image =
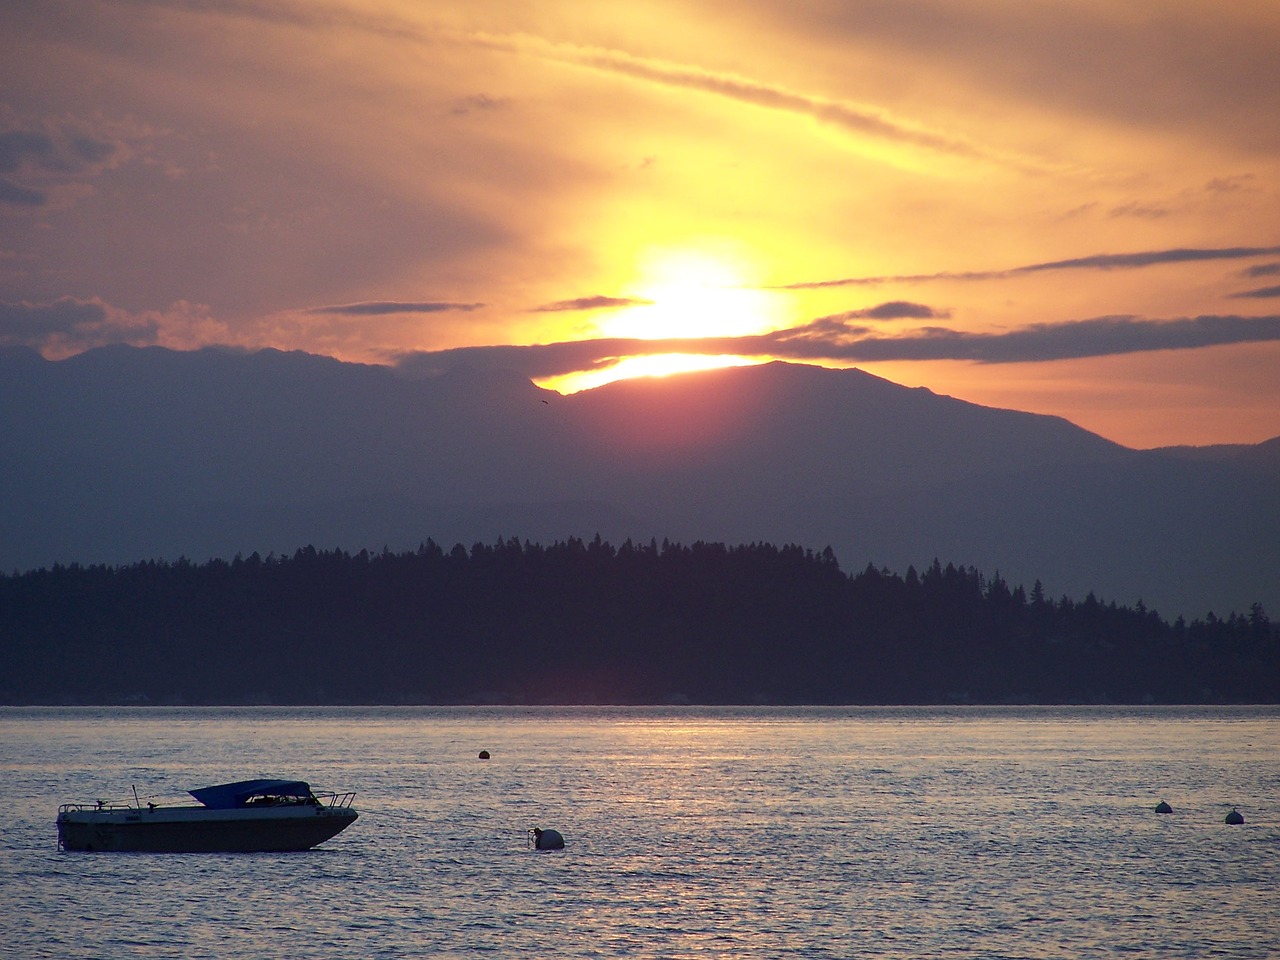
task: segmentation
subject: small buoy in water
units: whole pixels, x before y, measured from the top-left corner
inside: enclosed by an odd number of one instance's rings
[[[1231,812],[1226,815],[1224,823],[1232,825],[1244,824],[1244,818],[1235,807]]]
[[[1167,802],[1162,800],[1154,808],[1155,812],[1163,814],[1169,814],[1173,812],[1171,807]]]
[[[489,751],[485,750],[481,750],[479,753],[478,758],[484,760],[490,759],[490,755]]]
[[[536,827],[532,830],[535,848],[539,850],[555,850],[564,849],[565,843],[563,836],[557,831],[553,829],[543,830]]]

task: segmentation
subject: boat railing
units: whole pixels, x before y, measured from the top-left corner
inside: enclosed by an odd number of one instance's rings
[[[92,802],[74,802],[61,804],[58,809],[59,814],[74,812],[110,812],[142,809],[142,802],[129,802],[122,800],[97,800]],[[341,793],[331,792],[312,793],[315,803],[333,809],[344,809],[352,806],[356,792]],[[148,809],[156,809],[160,804],[148,801],[145,805]],[[290,802],[297,803],[304,802],[303,798],[290,799]]]
[[[355,792],[348,792],[346,793],[312,793],[316,800],[323,806],[338,809],[347,808],[351,806],[354,800]]]
[[[58,809],[58,813],[93,811],[119,811],[137,809],[133,804],[123,801],[115,801],[100,800],[91,802],[62,803]]]

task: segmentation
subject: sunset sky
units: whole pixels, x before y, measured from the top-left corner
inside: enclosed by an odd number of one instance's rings
[[[625,375],[722,362],[792,361],[851,367],[984,404],[1055,414],[1131,447],[1259,441],[1280,435],[1280,3],[1257,2],[929,0],[704,0],[696,2],[343,0],[8,0],[0,10],[0,346],[32,346],[53,360],[109,343],[296,349],[427,372],[460,364],[511,368],[563,393]]]

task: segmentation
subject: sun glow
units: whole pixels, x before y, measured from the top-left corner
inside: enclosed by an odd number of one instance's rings
[[[750,256],[724,241],[706,241],[679,248],[653,248],[638,256],[634,275],[618,287],[633,305],[601,317],[595,324],[598,335],[605,339],[688,341],[688,351],[673,343],[671,352],[621,354],[607,367],[538,379],[539,386],[571,394],[616,380],[635,377],[658,377],[691,371],[759,363],[768,358],[725,352],[734,348],[722,339],[749,336],[775,329],[782,320],[783,303],[776,293],[762,288]]]
[[[626,285],[628,293],[638,304],[602,320],[598,326],[603,336],[649,339],[732,336],[765,332],[774,325],[779,309],[774,295],[759,288],[746,259],[720,249],[653,250],[641,257],[634,279]]]
[[[535,380],[538,386],[565,394],[569,394],[601,386],[616,380],[643,377],[662,377],[680,373],[734,366],[752,365],[763,361],[741,356],[670,353],[627,357],[606,368]]]

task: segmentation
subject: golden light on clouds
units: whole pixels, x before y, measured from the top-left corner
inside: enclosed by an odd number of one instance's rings
[[[690,340],[747,337],[773,330],[785,321],[785,298],[777,292],[761,288],[759,270],[750,252],[739,243],[705,238],[679,246],[650,246],[636,253],[633,268],[619,287],[627,294],[614,309],[603,310],[593,321],[595,335],[611,340]],[[537,379],[538,385],[564,393],[576,392],[628,377],[652,377],[761,362],[763,358],[719,353],[670,352],[608,358],[596,369]]]
[[[595,4],[381,0],[275,0],[271,4],[45,0],[40,13],[19,6],[0,15],[0,343],[65,354],[109,343],[274,346],[375,363],[418,352],[505,364],[559,390],[626,376],[780,357],[835,366],[867,365],[969,400],[1030,397],[1017,384],[1052,383],[1034,409],[1105,427],[1110,438],[1142,446],[1213,439],[1208,417],[1154,417],[1143,410],[1230,410],[1238,419],[1220,435],[1259,441],[1280,433],[1280,378],[1257,384],[1251,358],[1272,356],[1280,299],[1280,137],[1273,117],[1280,78],[1280,16],[1274,3],[1025,4],[977,0],[899,4],[800,4],[775,0]],[[972,335],[1016,337],[1052,323],[1057,349],[1019,358],[1020,370],[967,357]],[[1168,344],[1159,326],[1223,319],[1235,332],[1183,347],[1168,379],[1140,376]],[[642,358],[619,352],[628,340],[710,339]],[[1135,335],[1093,349],[1093,320],[1121,317]],[[1141,263],[1105,258],[1149,251]]]

